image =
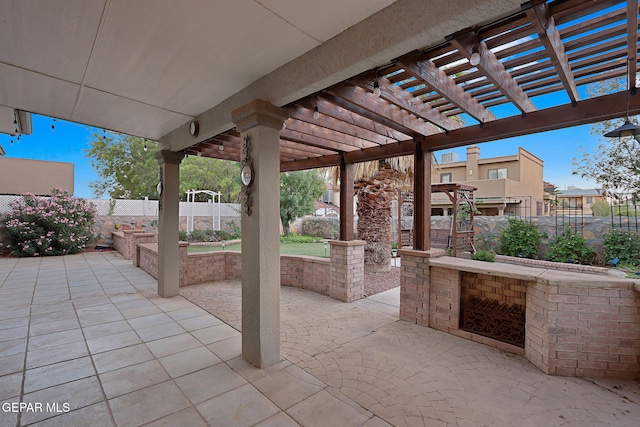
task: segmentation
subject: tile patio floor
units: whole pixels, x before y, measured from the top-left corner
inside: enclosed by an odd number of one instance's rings
[[[155,294],[155,280],[113,252],[38,259],[0,259],[0,427],[22,425],[53,426],[238,426],[382,426],[386,425],[535,426],[636,426],[640,425],[640,387],[636,381],[592,382],[580,379],[545,376],[523,358],[398,320],[395,298],[386,294],[348,305],[308,291],[283,287],[281,304],[283,362],[268,370],[257,370],[240,359],[240,285],[234,281],[181,288],[182,295],[164,300]],[[42,403],[43,410],[10,412],[10,404],[19,402]]]

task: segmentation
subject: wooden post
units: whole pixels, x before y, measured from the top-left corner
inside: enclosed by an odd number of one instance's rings
[[[340,241],[350,241],[354,239],[354,226],[353,222],[354,212],[353,202],[354,190],[354,164],[351,163],[347,164],[344,161],[344,156],[341,156],[340,173]]]
[[[414,249],[424,251],[430,250],[431,203],[431,173],[432,151],[427,150],[423,152],[421,141],[416,141],[414,157],[414,165],[415,167],[414,180]]]

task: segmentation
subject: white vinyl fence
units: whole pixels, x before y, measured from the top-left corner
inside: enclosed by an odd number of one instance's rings
[[[158,216],[158,200],[132,200],[122,199],[110,200],[92,199],[91,201],[96,207],[98,215],[102,216],[106,215],[125,216]],[[241,208],[239,204],[218,203],[206,202],[180,202],[179,216],[183,216],[192,215],[198,217],[240,217]],[[18,196],[0,195],[0,213],[6,213],[10,211],[10,203],[15,200],[22,200],[23,196]]]

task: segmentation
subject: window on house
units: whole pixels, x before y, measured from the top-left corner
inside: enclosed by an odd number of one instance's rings
[[[500,168],[496,169],[490,169],[488,172],[488,179],[506,179],[507,177],[507,169],[505,168]]]
[[[443,183],[451,183],[452,181],[452,174],[450,173],[441,173],[440,176],[440,182]]]
[[[593,202],[593,197],[591,196],[587,196],[586,199],[586,203],[588,204],[592,204]]]
[[[573,209],[577,208],[577,199],[573,198],[572,198],[570,199],[569,200],[569,207]]]

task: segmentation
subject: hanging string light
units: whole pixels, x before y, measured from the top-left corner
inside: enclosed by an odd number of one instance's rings
[[[381,96],[381,92],[378,79],[378,69],[376,69],[375,73],[375,77],[373,85],[373,94],[375,97],[379,97]]]
[[[223,151],[224,150],[224,146],[222,141],[220,142],[219,151]]]
[[[618,128],[603,135],[606,137],[627,137],[640,135],[640,126],[636,125],[632,123],[629,117],[629,94],[631,90],[630,84],[631,84],[629,77],[630,63],[629,58],[627,58],[627,83],[626,106],[626,114],[624,124]]]
[[[143,149],[146,153],[148,150],[147,144],[147,140],[145,137],[144,141],[144,145]]]
[[[316,104],[314,108],[313,117],[315,120],[319,119],[320,115],[318,107],[318,103],[317,96],[316,97]]]
[[[103,141],[107,142],[106,141],[106,129],[103,128]]]
[[[52,121],[51,128],[52,132],[55,132],[55,124],[56,120],[54,117]]]

